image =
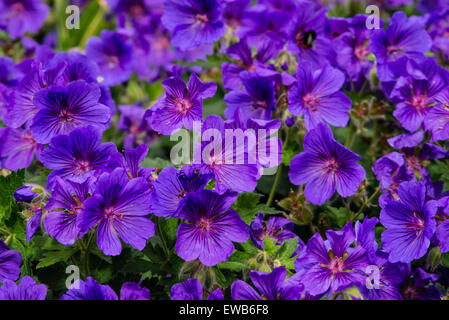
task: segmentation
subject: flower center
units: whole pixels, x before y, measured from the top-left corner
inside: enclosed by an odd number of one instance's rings
[[[402,51],[402,49],[394,46],[388,46],[387,49],[387,54],[391,56],[398,56]]]
[[[177,193],[177,197],[180,199],[186,198],[185,197],[187,194],[185,190],[182,190],[178,195]]]
[[[414,156],[411,156],[406,159],[406,163],[408,167],[413,169],[417,169],[417,170],[421,168],[420,162],[418,158]]]
[[[312,30],[303,32],[302,29],[295,34],[295,40],[298,46],[303,48],[305,49],[309,49],[313,47],[317,36],[316,32]]]
[[[332,272],[333,274],[338,273],[343,271],[343,261],[341,257],[335,257],[332,261],[328,266],[328,267]]]
[[[177,98],[174,100],[178,111],[179,112],[186,114],[189,110],[191,108],[191,104],[189,102],[182,98]]]
[[[105,209],[104,212],[105,215],[108,219],[116,217],[116,218],[121,219],[123,218],[123,215],[115,212],[114,209],[115,208],[109,207]]]
[[[137,4],[133,4],[129,9],[130,15],[133,16],[141,16],[144,12],[144,10],[141,5]]]
[[[18,2],[17,2],[12,5],[12,11],[15,13],[20,13],[24,11],[25,9],[24,5],[22,3]]]
[[[119,58],[116,56],[108,56],[107,61],[108,67],[111,68],[115,68],[119,63]]]
[[[201,218],[197,224],[197,225],[201,230],[205,232],[206,231],[210,231],[211,229],[211,225],[210,220],[209,220],[205,218]]]
[[[88,161],[82,160],[78,162],[78,167],[77,167],[79,171],[82,171],[80,172],[84,173],[91,170],[90,165]]]
[[[321,100],[312,96],[313,95],[307,94],[303,97],[303,103],[304,101],[305,106],[313,111],[317,111],[318,110],[317,106],[320,102]]]
[[[421,111],[425,108],[427,107],[427,105],[426,100],[427,100],[425,96],[416,96],[414,97],[413,97],[411,102],[409,103],[413,106],[420,112]]]
[[[417,236],[418,236],[424,231],[425,227],[425,222],[421,217],[418,212],[413,212],[412,222],[411,222],[409,226],[414,229]]]
[[[255,109],[261,108],[262,109],[267,109],[268,105],[266,101],[254,101],[252,104],[252,108]]]
[[[325,171],[330,172],[337,172],[338,168],[338,163],[336,159],[332,158],[328,160],[327,160],[324,167]]]
[[[207,23],[209,20],[208,16],[205,14],[197,14],[196,16],[196,20],[199,22],[203,23]]]
[[[70,122],[74,120],[71,118],[71,114],[67,111],[69,110],[62,110],[59,115],[60,119],[64,122]]]
[[[363,62],[366,61],[366,57],[369,53],[369,51],[366,47],[366,45],[361,45],[363,46],[358,46],[355,48],[355,52],[354,52],[356,56],[359,60]]]

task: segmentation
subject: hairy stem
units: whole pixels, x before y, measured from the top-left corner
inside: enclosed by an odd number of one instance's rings
[[[372,201],[378,194],[380,191],[381,190],[380,185],[379,185],[375,191],[370,197],[367,201],[365,201],[357,213],[353,216],[352,220],[354,221],[355,220],[359,217],[360,213],[361,215],[365,209]]]

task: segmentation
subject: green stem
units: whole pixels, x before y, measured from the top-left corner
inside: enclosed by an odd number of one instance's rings
[[[160,224],[160,220],[163,218],[161,217],[157,217],[157,229],[160,237],[164,252],[167,258],[167,261],[169,258],[169,251],[164,237]]]
[[[82,251],[82,254],[84,269],[86,279],[90,274],[89,261],[89,245],[91,238],[91,236],[88,240],[87,246],[82,239],[79,239],[80,246]]]
[[[364,91],[368,83],[368,80],[365,80],[362,86],[360,92],[359,90],[358,96],[359,98],[362,97]]]
[[[346,140],[345,145],[349,150],[352,145],[353,143],[354,132],[355,134],[356,129],[353,121],[351,119],[350,123],[349,132]]]
[[[376,190],[370,197],[366,202],[364,202],[362,206],[357,213],[353,216],[352,221],[356,220],[359,216],[361,214],[362,214],[364,209],[371,203],[373,199],[377,196],[381,189],[379,185],[378,188]]]
[[[273,186],[272,187],[269,197],[266,204],[268,207],[272,205],[271,204],[274,198],[276,191],[277,188],[280,181],[282,170],[283,164],[281,163],[278,168]]]

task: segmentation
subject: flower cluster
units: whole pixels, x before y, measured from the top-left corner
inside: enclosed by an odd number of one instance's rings
[[[378,1],[383,17],[365,15],[360,1],[263,0],[110,0],[97,2],[73,1],[94,24],[64,31],[65,17],[43,0],[0,0],[0,291],[0,300],[148,300],[153,299],[194,300],[441,299],[449,298],[449,65],[449,5],[442,1]],[[67,265],[81,275],[64,289],[61,285]]]

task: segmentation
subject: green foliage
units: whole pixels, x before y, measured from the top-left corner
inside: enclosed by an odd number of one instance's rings
[[[326,207],[326,209],[323,213],[330,219],[332,223],[336,225],[340,228],[344,226],[345,224],[351,220],[351,213],[349,209],[347,208],[342,208]]]
[[[232,208],[237,211],[241,218],[248,224],[250,223],[259,212],[263,212],[265,214],[278,214],[282,212],[271,207],[266,206],[265,204],[259,203],[262,196],[262,194],[246,192],[241,192],[238,197]]]
[[[23,169],[16,172],[11,172],[11,174],[5,177],[0,175],[0,221],[5,220],[9,218],[13,209],[17,207],[15,201],[13,197],[14,191],[18,189],[19,187],[23,186],[25,173]]]

